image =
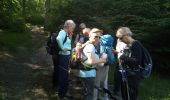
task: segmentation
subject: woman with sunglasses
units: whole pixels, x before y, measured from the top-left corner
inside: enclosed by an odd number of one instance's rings
[[[119,61],[120,59],[119,65],[121,65],[126,71],[126,75],[128,86],[128,93],[130,98],[128,99],[126,97],[126,100],[133,100],[137,100],[138,93],[138,89],[141,77],[141,75],[139,65],[143,64],[142,63],[142,49],[139,43],[140,42],[136,40],[132,37],[132,33],[130,29],[131,28],[125,27],[120,27],[117,31],[116,36],[119,40],[126,44],[126,46],[124,50],[123,49],[123,54],[120,56]],[[121,84],[121,88],[123,87]],[[123,95],[122,97],[124,98]]]
[[[87,58],[87,60],[83,62],[86,64],[91,65],[91,69],[85,70],[79,70],[78,75],[78,76],[82,78],[82,80],[85,84],[85,88],[87,89],[87,93],[88,94],[84,95],[84,100],[93,100],[94,96],[95,80],[96,74],[96,70],[97,64],[101,63],[105,63],[107,58],[107,56],[103,57],[105,58],[100,58],[100,60],[98,54],[96,53],[96,49],[94,45],[99,42],[99,37],[102,31],[103,30],[96,29],[98,28],[94,28],[90,31],[89,36],[89,40],[83,45],[86,47],[83,47],[83,53]]]

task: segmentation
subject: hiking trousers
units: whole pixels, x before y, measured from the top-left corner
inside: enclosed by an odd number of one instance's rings
[[[84,77],[86,78],[82,78],[83,83],[84,82],[86,90],[87,88],[87,93],[88,94],[84,95],[84,99],[82,100],[95,100],[93,99],[94,97],[94,83],[95,85],[94,81],[95,83],[95,78],[93,77]]]
[[[58,89],[58,75],[59,71],[58,73],[59,70],[58,65],[59,61],[58,63],[59,58],[58,60],[58,56],[59,55],[55,54],[53,56],[52,54],[53,67],[54,65],[53,72],[52,80],[53,84],[53,88],[56,89]],[[59,90],[57,90],[57,91],[58,91]]]
[[[95,85],[96,87],[108,89],[108,79],[109,65],[105,65],[102,67],[98,67],[96,73],[95,81]],[[94,100],[98,100],[99,99],[104,100],[108,100],[108,96],[107,93],[99,92],[95,87],[94,89]]]
[[[65,97],[68,90],[68,81],[69,83],[68,78],[69,74],[68,71],[69,57],[71,56],[67,55],[59,55],[59,59],[57,60],[59,60],[58,69],[58,87],[59,91],[58,89],[59,95],[60,98]]]
[[[136,72],[136,74],[134,75],[127,75],[127,77],[129,88],[129,92],[130,100],[137,100],[138,96],[138,90],[141,78],[140,73],[141,72]]]

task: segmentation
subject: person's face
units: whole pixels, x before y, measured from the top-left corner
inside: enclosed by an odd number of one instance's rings
[[[87,27],[83,25],[84,26],[80,26],[79,28],[81,30],[79,31],[83,33],[83,29],[85,29]]]
[[[95,43],[97,43],[99,40],[99,35],[96,33],[95,33],[90,36],[90,40]]]
[[[72,25],[68,25],[68,29],[67,27],[68,33],[73,33],[74,29]]]
[[[125,43],[126,44],[130,43],[129,42],[128,37],[129,36],[123,35],[120,37],[118,36],[117,38],[121,41]]]

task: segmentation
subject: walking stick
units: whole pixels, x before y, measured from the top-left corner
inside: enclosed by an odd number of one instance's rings
[[[94,87],[101,92],[107,93],[110,97],[111,99],[116,100],[118,100],[112,95],[111,91],[105,88],[101,88],[96,86]]]
[[[121,74],[121,79],[122,77],[121,83],[121,87],[122,99],[125,100],[130,100],[129,91],[128,83],[126,74],[126,70],[123,65],[123,61],[121,60],[120,60],[119,65],[119,71]]]

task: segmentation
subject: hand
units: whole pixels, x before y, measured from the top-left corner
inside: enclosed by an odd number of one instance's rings
[[[111,49],[111,52],[115,54],[116,54],[120,53],[114,49]]]
[[[63,49],[64,53],[65,53],[69,50],[66,48]]]
[[[108,55],[104,52],[101,56],[101,58],[107,59],[108,57]]]
[[[118,58],[121,60],[126,60],[128,57],[124,55],[122,55]]]
[[[101,58],[101,63],[106,63],[106,58]]]

